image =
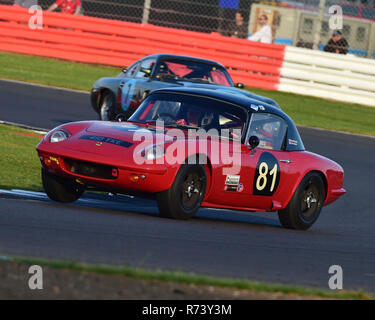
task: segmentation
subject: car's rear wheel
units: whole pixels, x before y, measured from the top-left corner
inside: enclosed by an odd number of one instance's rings
[[[115,114],[114,95],[109,92],[105,92],[102,97],[99,108],[99,119],[105,121],[111,121],[115,119]]]
[[[77,183],[73,180],[54,175],[49,173],[42,169],[42,182],[44,189],[46,193],[50,199],[59,202],[68,203],[76,201],[83,193],[85,189],[83,185]]]
[[[180,219],[188,219],[194,216],[197,211],[200,207],[205,195],[207,181],[205,169],[202,165],[195,165],[184,164],[180,168],[172,185],[168,190],[157,194],[157,201],[161,217]]]
[[[322,206],[323,206],[325,194],[325,187],[321,176],[315,172],[311,172],[304,177],[296,190],[291,200],[285,209],[281,210],[278,213],[279,219],[283,227],[291,229],[305,230],[311,227],[319,217]]]

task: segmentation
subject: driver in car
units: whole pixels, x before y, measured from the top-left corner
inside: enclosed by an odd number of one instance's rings
[[[186,120],[184,119],[180,119],[176,120],[176,123],[182,125],[186,125],[196,127],[200,126],[199,125],[199,121],[201,113],[199,110],[194,109],[190,108],[191,109],[188,109],[186,116]]]
[[[278,135],[280,123],[278,122],[266,122],[258,131],[258,137],[260,133],[260,145],[264,148],[270,149],[274,149],[275,148],[276,138]]]

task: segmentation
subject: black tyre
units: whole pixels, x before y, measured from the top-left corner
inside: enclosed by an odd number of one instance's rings
[[[99,119],[105,121],[111,121],[115,119],[115,108],[114,97],[112,93],[106,92],[102,96],[99,108]]]
[[[194,165],[184,164],[180,168],[172,185],[171,188],[163,192],[157,193],[157,201],[161,217],[179,219],[188,219],[194,216],[194,215],[200,207],[205,195],[207,181],[205,169],[202,165]]]
[[[325,186],[321,176],[317,173],[311,172],[304,177],[295,192],[291,200],[285,209],[279,211],[278,213],[279,219],[283,227],[291,229],[305,230],[311,227],[320,215],[320,212],[324,202],[325,192]]]
[[[73,180],[68,179],[48,173],[42,169],[42,181],[44,189],[46,193],[50,199],[59,202],[68,203],[76,201],[84,193],[85,187],[77,183]]]

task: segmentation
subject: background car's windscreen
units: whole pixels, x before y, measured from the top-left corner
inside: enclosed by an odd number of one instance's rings
[[[177,126],[185,126],[201,128],[207,131],[212,129],[216,129],[218,135],[226,135],[229,131],[229,138],[240,140],[243,134],[247,119],[247,112],[243,108],[221,101],[209,98],[180,94],[163,94],[159,93],[150,95],[130,118],[129,121],[142,122],[146,122],[163,121],[166,126],[170,125]]]
[[[170,59],[161,61],[157,70],[155,74],[161,76],[166,74],[169,75],[174,76],[191,81],[200,81],[204,83],[209,83],[218,84],[226,86],[232,86],[233,84],[228,74],[225,69],[219,67],[204,63],[193,61],[184,60],[176,59]]]

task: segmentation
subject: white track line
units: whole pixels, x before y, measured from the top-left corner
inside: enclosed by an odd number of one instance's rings
[[[0,255],[0,261],[13,261],[13,259],[9,257],[2,255]]]
[[[6,121],[0,120],[0,124],[2,124],[19,127],[20,128],[30,130],[36,133],[45,135],[45,134],[49,132],[50,130],[42,128],[34,127],[22,124]]]
[[[297,125],[298,128],[303,128],[317,130],[317,131],[330,132],[347,135],[349,135],[361,137],[370,138],[375,139],[375,136],[367,135],[363,134],[353,133],[342,131],[326,129],[314,127],[303,126]]]
[[[0,81],[8,82],[13,83],[25,85],[40,87],[44,88],[57,90],[71,92],[86,94],[90,94],[90,92],[81,90],[65,88],[64,87],[60,87],[45,85],[37,83],[23,81],[17,80],[6,79],[0,78]]]
[[[17,189],[8,190],[0,189],[0,194],[12,195],[17,196],[23,197],[28,199],[39,200],[48,200],[49,198],[44,192],[40,192],[32,191]],[[108,205],[108,202],[118,202],[114,199],[103,199],[105,200],[97,199],[91,199],[81,198],[77,200],[77,203],[90,204],[104,205]]]

